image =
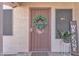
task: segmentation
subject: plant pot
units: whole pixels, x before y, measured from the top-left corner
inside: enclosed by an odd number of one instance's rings
[[[63,42],[66,43],[70,43],[70,39],[63,39]]]
[[[67,43],[63,42],[63,52],[70,52],[70,43]]]
[[[61,43],[60,47],[61,46],[60,50],[61,48],[61,52],[70,52],[70,43],[67,41],[63,41],[63,39],[59,40],[62,42],[59,43]]]

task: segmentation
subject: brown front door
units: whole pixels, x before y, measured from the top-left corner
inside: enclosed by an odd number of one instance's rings
[[[51,51],[51,14],[50,16],[51,9],[49,8],[31,8],[30,11],[31,12],[30,15],[30,51]],[[35,25],[31,22],[33,22],[33,18],[37,16],[38,15],[40,15],[45,17],[48,21],[47,22],[47,26],[46,24],[45,28],[41,29],[43,30],[38,30],[38,28],[34,26]]]

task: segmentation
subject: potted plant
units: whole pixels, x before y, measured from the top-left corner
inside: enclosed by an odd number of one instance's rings
[[[70,43],[70,38],[72,34],[68,31],[64,32],[62,32],[58,31],[59,38],[60,37],[63,41],[65,43]]]
[[[68,31],[62,32],[58,31],[59,38],[61,39],[61,48],[62,50],[60,51],[65,52],[69,52],[70,50],[70,46],[71,36],[72,34]]]

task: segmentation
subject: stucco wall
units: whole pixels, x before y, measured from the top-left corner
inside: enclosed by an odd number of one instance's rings
[[[27,52],[28,50],[28,38],[27,40],[28,36],[28,19],[27,15],[28,13],[28,9],[26,8],[17,7],[19,8],[15,8],[13,11],[13,35],[11,36],[3,36],[3,52],[6,53],[12,53],[23,52]]]
[[[55,4],[50,4],[46,3],[42,4],[44,3],[41,4],[39,3],[26,3],[28,4],[24,4],[24,6],[18,7],[13,9],[13,36],[3,36],[3,52],[6,53],[11,53],[24,52],[28,52],[29,50],[29,32],[28,34],[29,28],[29,8],[32,7],[50,7],[51,9],[51,26],[52,24],[51,30],[52,28],[51,35],[51,51],[54,52],[59,52],[64,51],[59,48],[64,48],[59,46],[63,46],[59,43],[61,43],[59,39],[58,41],[55,37],[55,9],[58,9],[56,8],[61,9],[73,9],[73,20],[77,20],[79,22],[78,20],[79,18],[77,17],[79,13],[79,10],[76,11],[77,8],[74,7],[74,4],[69,3],[71,4],[60,4],[62,3],[58,4],[60,3],[57,4],[53,3]],[[68,49],[65,51],[67,52],[70,50]],[[76,17],[74,16],[77,15]],[[77,24],[79,24],[78,22]],[[78,26],[79,28],[79,25]]]
[[[77,25],[78,37],[78,49],[79,47],[79,5],[76,5],[75,10],[75,20],[77,21]],[[79,49],[78,50],[79,52]]]

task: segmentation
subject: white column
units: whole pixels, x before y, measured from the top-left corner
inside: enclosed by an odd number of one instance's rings
[[[55,50],[55,43],[56,45],[55,38],[55,8],[52,7],[51,10],[51,52],[54,52]]]
[[[3,14],[2,5],[4,3],[0,3],[0,53],[4,52],[3,51],[3,43],[2,32],[3,34],[2,29],[2,21],[3,17],[2,19]]]

